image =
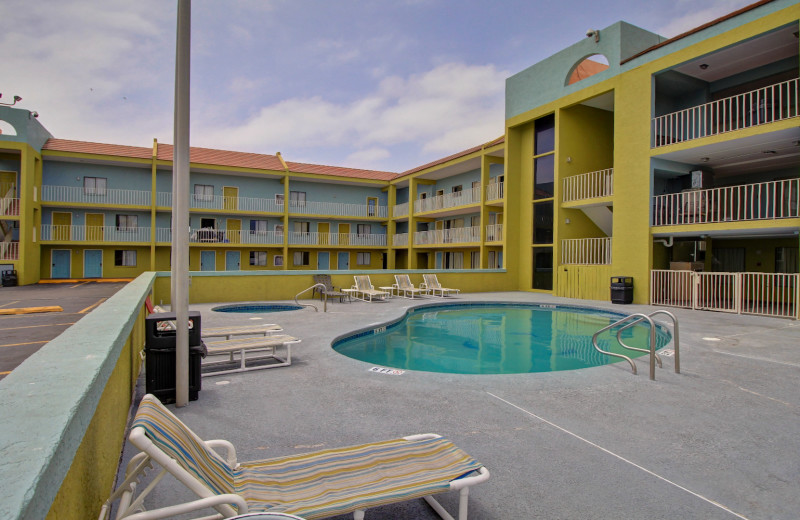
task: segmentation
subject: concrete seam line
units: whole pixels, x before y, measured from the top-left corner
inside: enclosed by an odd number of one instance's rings
[[[751,520],[720,503],[699,494],[664,477],[657,474],[652,471],[601,446],[579,435],[553,423],[523,408],[492,393],[487,391],[486,393],[495,398],[521,411],[526,414],[539,420],[552,427],[604,452],[673,486],[694,496],[731,514],[743,520]]]

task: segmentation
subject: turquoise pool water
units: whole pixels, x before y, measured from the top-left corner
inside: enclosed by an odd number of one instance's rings
[[[568,306],[490,303],[470,303],[426,306],[414,308],[401,319],[386,325],[358,332],[335,340],[333,347],[338,353],[372,364],[399,369],[464,374],[502,374],[572,370],[626,361],[597,352],[592,345],[591,336],[598,330],[620,319],[626,315],[600,310]],[[623,331],[622,338],[627,345],[642,348],[649,348],[649,326],[645,323]],[[599,335],[597,344],[602,348],[634,358],[645,354],[622,348],[616,340],[616,328]],[[671,336],[665,328],[657,326],[656,344],[658,349],[670,342]]]
[[[232,304],[212,308],[211,310],[216,312],[233,313],[268,313],[298,310],[303,308],[302,306],[289,304],[288,305],[274,304]]]

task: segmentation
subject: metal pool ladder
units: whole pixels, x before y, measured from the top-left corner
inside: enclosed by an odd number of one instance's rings
[[[323,296],[323,312],[327,312],[327,294],[325,293],[326,287],[323,283],[319,283],[311,286],[296,294],[294,300],[297,305],[305,307],[309,307],[313,308],[318,313],[318,309],[315,305],[307,303],[301,303],[298,301],[298,297],[306,292],[317,288],[321,288],[323,290],[321,292]]]
[[[640,313],[631,314],[597,331],[592,338],[592,343],[595,349],[599,352],[607,355],[621,358],[627,360],[631,366],[633,374],[637,374],[637,369],[635,363],[627,356],[603,350],[598,346],[597,338],[601,333],[620,325],[624,324],[617,332],[617,339],[621,346],[626,349],[649,353],[650,379],[655,381],[655,367],[656,361],[661,368],[662,366],[662,361],[655,351],[656,342],[655,339],[655,324],[653,321],[652,316],[659,314],[664,314],[670,317],[673,323],[673,330],[675,369],[675,373],[680,373],[679,340],[679,323],[676,317],[671,313],[665,310],[658,310],[647,315]],[[643,321],[647,321],[650,327],[650,336],[649,349],[641,349],[627,345],[622,341],[621,336],[622,331],[635,325]]]

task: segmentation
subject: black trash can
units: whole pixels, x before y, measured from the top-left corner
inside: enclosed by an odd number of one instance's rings
[[[610,290],[611,302],[615,304],[631,304],[633,301],[633,277],[611,277]]]
[[[12,287],[18,285],[18,279],[16,270],[4,270],[1,275],[2,283],[2,287]]]
[[[154,395],[165,404],[176,402],[176,332],[175,328],[176,314],[171,313],[153,313],[146,318],[145,347],[146,392]],[[201,324],[200,313],[196,311],[189,311],[190,326],[189,333],[189,400],[197,400],[201,389],[201,359],[205,357],[207,353],[206,345],[201,341]]]

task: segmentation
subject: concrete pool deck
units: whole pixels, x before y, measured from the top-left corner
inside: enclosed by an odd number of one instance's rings
[[[234,443],[240,461],[255,460],[428,432],[443,434],[483,463],[491,471],[490,481],[471,489],[469,519],[677,519],[796,519],[800,503],[800,321],[667,308],[680,319],[681,374],[673,373],[673,359],[667,356],[654,381],[649,380],[646,357],[636,360],[639,374],[634,376],[626,362],[576,371],[476,376],[406,371],[402,376],[370,372],[371,365],[339,355],[329,347],[332,340],[343,333],[398,317],[410,306],[443,300],[439,298],[412,300],[395,298],[385,303],[330,303],[328,313],[306,310],[261,314],[212,313],[212,304],[191,305],[202,313],[204,327],[234,324],[279,323],[287,333],[303,340],[293,350],[292,366],[204,378],[199,400],[173,412],[204,439],[223,438]],[[464,294],[452,301],[512,301],[568,304],[602,308],[624,313],[651,312],[657,307],[555,298],[550,295],[516,292]],[[427,504],[420,500],[368,510],[365,518],[438,519]],[[167,505],[193,496],[172,479],[165,479],[147,502],[149,508]],[[450,511],[456,510],[457,493],[449,493],[440,500]],[[139,377],[138,394],[144,393],[143,377]],[[124,458],[126,462],[134,452],[128,445]]]

